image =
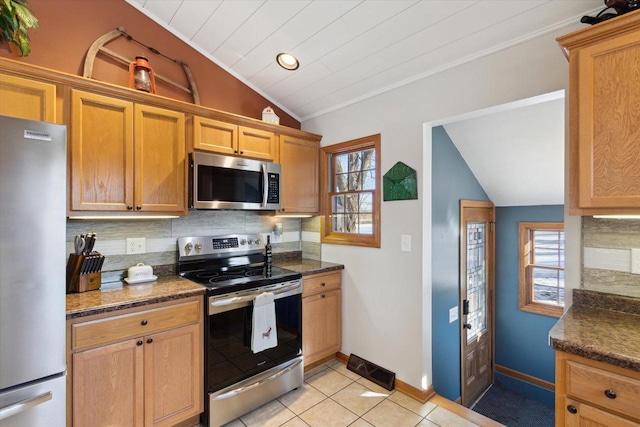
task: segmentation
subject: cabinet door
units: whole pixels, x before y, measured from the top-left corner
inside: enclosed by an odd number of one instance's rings
[[[272,132],[256,129],[241,126],[239,127],[238,146],[239,154],[246,157],[275,161],[277,161],[278,157],[276,139],[274,133]]]
[[[194,149],[196,149],[224,154],[233,155],[238,153],[238,126],[220,121],[195,116],[193,121],[194,125],[194,138],[193,143]]]
[[[579,165],[579,208],[640,208],[640,133],[637,126],[640,121],[640,81],[637,77],[638,64],[640,63],[640,32],[635,32],[609,39],[578,50],[576,55],[578,74],[571,76],[578,79],[578,122]]]
[[[303,352],[305,365],[309,365],[323,358],[334,354],[340,350],[341,346],[341,290],[335,290],[328,292],[302,298],[303,322]]]
[[[3,74],[0,74],[0,111],[0,115],[10,116],[34,120],[52,122],[56,122],[56,89],[55,85]]]
[[[124,211],[133,210],[133,103],[95,94],[79,91],[73,91],[71,108],[70,167],[70,209],[74,211]]]
[[[280,162],[282,166],[282,187],[281,191],[282,197],[282,212],[312,214],[319,212],[319,142],[311,141],[284,135],[280,135]]]
[[[202,411],[204,394],[202,363],[202,339],[199,324],[195,324],[174,329],[147,337],[145,343],[145,422],[145,426],[169,426],[198,414]]]
[[[73,366],[73,426],[89,426],[98,427],[102,426],[137,427],[142,425],[144,413],[143,344],[142,340],[135,339],[73,354],[72,360]]]
[[[135,210],[142,212],[169,212],[186,214],[186,193],[185,182],[186,166],[185,159],[186,155],[184,126],[185,120],[183,113],[154,107],[135,104],[135,111]]]
[[[628,420],[618,416],[601,410],[586,404],[568,398],[565,399],[564,418],[564,426],[569,427],[638,427],[640,424]],[[556,414],[556,418],[562,415]]]

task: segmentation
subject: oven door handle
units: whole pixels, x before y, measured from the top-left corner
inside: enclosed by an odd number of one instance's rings
[[[224,306],[243,302],[252,301],[262,292],[251,293],[251,294],[234,297],[211,301],[209,305],[216,307]],[[291,285],[283,287],[272,292],[276,295],[288,292],[300,286],[301,282],[297,282]]]
[[[292,361],[289,365],[270,376],[266,378],[257,381],[249,385],[232,390],[215,397],[216,400],[221,400],[233,397],[253,389],[278,378],[292,370],[298,366],[302,362],[302,358],[297,358]]]

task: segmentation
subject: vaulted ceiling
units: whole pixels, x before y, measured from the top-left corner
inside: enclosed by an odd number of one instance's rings
[[[603,8],[603,0],[126,0],[145,14],[301,121],[469,61],[578,22],[581,16]],[[274,61],[279,52],[290,52],[299,58],[300,68],[293,72],[282,69]]]
[[[445,70],[577,23],[583,15],[593,15],[604,8],[603,0],[125,0],[162,26],[300,121],[312,118]],[[457,123],[446,123],[445,129],[482,186],[497,206],[562,204],[564,199],[564,101],[561,95],[480,113]],[[274,60],[279,52],[293,53],[300,61],[300,68],[294,72],[281,69]]]

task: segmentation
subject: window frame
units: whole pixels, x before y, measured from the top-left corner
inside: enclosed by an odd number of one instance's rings
[[[564,311],[565,306],[551,305],[533,301],[533,287],[531,269],[535,264],[531,264],[531,247],[533,231],[564,231],[564,223],[560,222],[518,222],[518,229],[519,281],[519,306],[520,310],[552,317],[561,317]],[[565,299],[566,297],[566,286],[565,288]],[[563,266],[562,271],[566,270]],[[564,250],[566,252],[566,245]]]
[[[328,146],[322,147],[321,164],[321,243],[336,244],[380,248],[380,221],[381,181],[380,156],[381,137],[380,133]],[[357,151],[371,150],[375,150],[375,188],[372,192],[372,234],[345,233],[333,232],[332,227],[331,197],[335,193],[330,191],[334,174],[331,160],[334,156]]]

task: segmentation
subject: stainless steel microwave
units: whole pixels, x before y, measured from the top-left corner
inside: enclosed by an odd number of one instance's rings
[[[191,161],[190,206],[197,209],[229,209],[252,210],[277,210],[281,208],[281,164],[196,151],[192,155]]]

